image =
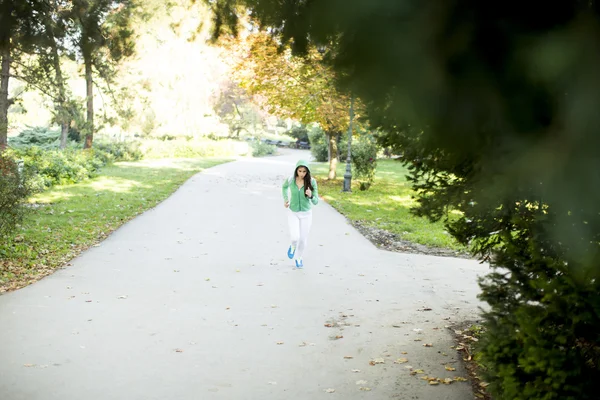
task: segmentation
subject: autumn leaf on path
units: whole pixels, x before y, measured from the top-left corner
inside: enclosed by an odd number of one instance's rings
[[[375,358],[369,362],[370,365],[383,364],[385,363],[385,360],[382,358]]]

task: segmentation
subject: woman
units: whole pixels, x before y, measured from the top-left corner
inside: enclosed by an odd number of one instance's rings
[[[312,222],[312,206],[318,204],[318,189],[316,180],[311,177],[307,162],[300,160],[296,165],[294,175],[285,181],[282,186],[282,190],[284,201],[284,206],[290,210],[288,218],[291,240],[291,244],[288,250],[288,258],[294,259],[296,268],[303,268],[303,262],[302,257],[306,248],[308,236]]]

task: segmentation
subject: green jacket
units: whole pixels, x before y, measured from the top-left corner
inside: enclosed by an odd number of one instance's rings
[[[285,180],[282,186],[282,190],[284,201],[290,203],[289,207],[291,211],[295,212],[311,210],[312,206],[318,204],[318,189],[316,180],[311,177],[311,182],[314,190],[312,192],[312,198],[305,197],[304,191],[305,193],[304,184],[299,190],[295,182],[295,175]],[[296,165],[296,169],[301,166],[305,167],[310,171],[307,162],[300,160]],[[291,197],[290,199],[289,193],[291,193]]]

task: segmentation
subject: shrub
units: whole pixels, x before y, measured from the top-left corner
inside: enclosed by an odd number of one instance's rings
[[[32,146],[37,146],[43,148],[58,148],[60,143],[60,131],[51,129],[44,127],[30,127],[20,132],[17,136],[9,138],[9,146],[15,148],[24,148]]]
[[[360,184],[360,190],[368,190],[373,183],[377,164],[377,155],[379,148],[372,136],[367,134],[362,136],[359,140],[353,141],[351,152],[352,161],[356,177],[363,180]]]
[[[314,128],[309,131],[308,135],[311,147],[310,151],[314,159],[318,162],[328,162],[328,147],[327,138],[323,130],[319,128]]]
[[[28,183],[23,172],[19,170],[18,164],[11,157],[4,155],[0,155],[0,238],[6,237],[13,232],[22,220],[27,209],[24,204],[24,200],[32,193],[31,187]]]
[[[75,148],[69,148],[62,150],[45,150],[36,146],[32,146],[26,149],[14,149],[15,157],[24,160],[24,168],[27,175],[31,177],[31,184],[36,189],[44,189],[59,184],[66,184],[75,183],[93,177],[101,167],[114,160],[111,154],[95,149],[83,151]]]
[[[268,155],[275,154],[277,150],[276,146],[264,143],[260,141],[253,141],[255,142],[251,142],[252,152],[252,156],[255,157],[260,157]]]
[[[136,141],[126,141],[122,142],[110,141],[94,141],[93,147],[101,151],[112,155],[115,161],[136,161],[143,158],[143,153],[140,148],[140,143]]]
[[[250,150],[248,143],[239,141],[229,140],[212,141],[205,139],[199,139],[189,140],[182,138],[176,138],[174,139],[165,141],[154,139],[150,139],[142,140],[140,148],[145,156],[149,158],[185,158],[208,157],[232,157],[249,154]]]

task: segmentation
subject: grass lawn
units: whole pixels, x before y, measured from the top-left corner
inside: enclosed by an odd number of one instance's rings
[[[52,272],[86,249],[100,241],[117,228],[141,213],[155,206],[170,195],[182,184],[193,175],[202,170],[229,161],[222,159],[160,159],[134,162],[119,162],[103,168],[99,176],[93,179],[73,185],[58,186],[32,197],[29,201],[36,210],[27,217],[12,242],[0,244],[0,293],[19,288],[35,281]]]
[[[328,168],[328,163],[312,163],[311,169],[318,180],[320,193],[327,202],[352,221],[360,221],[369,226],[376,227],[397,234],[404,240],[429,246],[457,250],[465,250],[446,232],[442,222],[431,223],[427,219],[415,216],[410,213],[410,207],[416,203],[411,197],[413,193],[410,183],[406,178],[408,171],[398,160],[378,160],[375,182],[368,191],[360,191],[357,179],[352,180],[352,193],[346,193],[342,192],[345,163],[338,164],[337,173],[337,179],[332,181],[327,180]]]

